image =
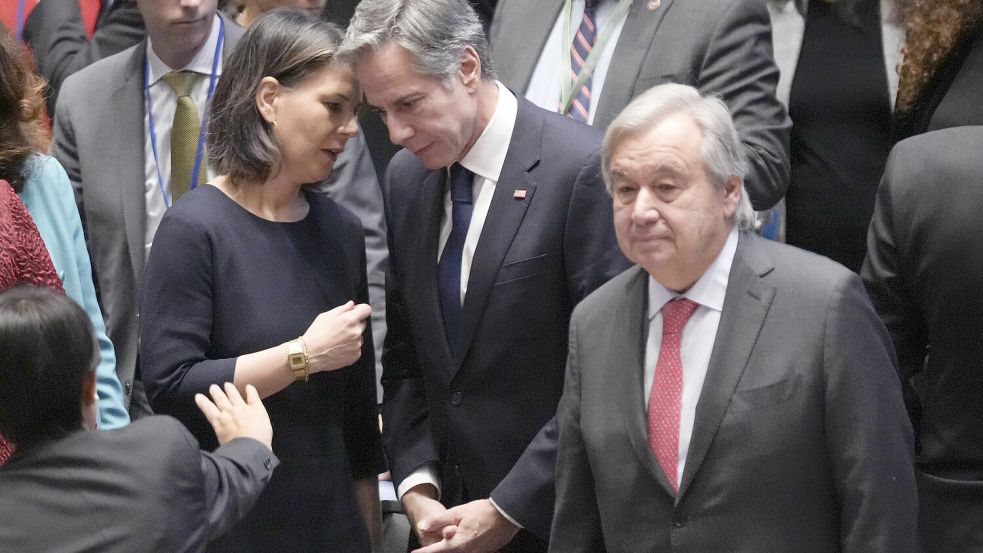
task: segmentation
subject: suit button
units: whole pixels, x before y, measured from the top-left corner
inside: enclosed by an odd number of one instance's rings
[[[671,524],[672,528],[679,529],[685,527],[687,522],[687,517],[683,514],[677,514],[673,516]]]
[[[273,465],[272,461],[269,457],[265,459],[264,463],[264,467],[267,471],[272,470],[272,465]]]
[[[451,403],[455,406],[460,406],[463,401],[463,394],[458,391],[451,394]]]

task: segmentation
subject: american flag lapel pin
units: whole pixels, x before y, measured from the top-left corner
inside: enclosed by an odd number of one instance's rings
[[[514,199],[518,200],[522,200],[526,198],[527,192],[525,189],[518,189],[514,191],[513,195]]]

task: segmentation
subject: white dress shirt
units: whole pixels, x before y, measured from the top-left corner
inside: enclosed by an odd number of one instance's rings
[[[738,230],[732,228],[720,253],[703,275],[684,293],[678,294],[667,289],[650,276],[648,291],[648,309],[649,329],[646,345],[644,364],[644,400],[647,408],[661,345],[663,322],[661,310],[664,305],[676,297],[685,297],[698,305],[682,331],[680,349],[683,376],[678,447],[677,488],[681,481],[694,425],[696,408],[701,394],[717,332],[731,269],[738,241]]]
[[[517,99],[504,85],[496,81],[498,96],[496,108],[488,124],[475,143],[461,161],[461,165],[475,174],[473,188],[473,212],[463,250],[461,266],[461,302],[465,298],[473,257],[507,153],[516,120],[518,107]],[[434,463],[426,463],[411,474],[398,485],[397,494],[400,499],[410,489],[419,484],[432,484],[440,492],[439,477]],[[452,223],[452,203],[449,187],[444,195],[444,209],[440,231],[437,255],[438,261],[451,231]],[[513,524],[520,525],[503,513]]]
[[[207,95],[221,21],[216,14],[208,39],[189,63],[183,68],[171,68],[158,57],[149,36],[147,50],[149,93],[155,128],[157,155],[155,159],[149,132],[149,116],[146,112],[146,100],[144,100],[145,158],[145,203],[147,215],[145,233],[145,257],[149,255],[155,233],[171,198],[170,185],[170,151],[171,127],[176,107],[177,98],[175,92],[161,77],[173,71],[188,70],[201,74],[192,85],[191,93],[200,117],[205,114]],[[221,75],[223,59],[220,50],[216,78]],[[209,169],[208,181],[216,176]],[[158,168],[161,181],[158,177]]]
[[[565,69],[564,75],[570,75],[569,59],[568,54],[572,44],[563,44],[563,34],[565,9],[561,9],[558,17],[546,41],[525,93],[525,98],[542,108],[555,112],[559,109],[561,94],[561,67]],[[592,125],[597,106],[600,100],[607,72],[626,19],[627,14],[617,21],[592,73],[591,98],[588,123]],[[597,3],[595,22],[598,37],[618,3],[616,0],[601,0]],[[571,41],[575,35],[583,17],[585,0],[573,0],[570,23]]]

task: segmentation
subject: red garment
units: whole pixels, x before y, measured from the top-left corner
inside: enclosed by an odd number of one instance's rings
[[[34,223],[25,207],[7,181],[0,180],[0,290],[19,284],[31,284],[51,287],[62,291],[62,286],[43,242]],[[10,445],[0,436],[0,464],[6,461],[11,452]]]

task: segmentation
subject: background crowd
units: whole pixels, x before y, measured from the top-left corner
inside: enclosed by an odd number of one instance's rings
[[[0,358],[0,514],[0,550],[45,551],[65,542],[107,551],[830,551],[983,551],[983,316],[983,257],[977,211],[983,203],[983,0],[919,0],[15,0],[0,6],[0,286]],[[81,510],[90,514],[68,526],[54,522]],[[83,502],[70,492],[97,489]]]

